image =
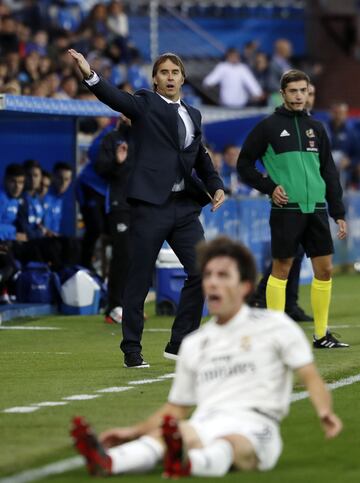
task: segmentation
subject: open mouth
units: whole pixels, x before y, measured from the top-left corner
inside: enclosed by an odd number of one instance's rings
[[[174,89],[175,87],[175,85],[170,83],[166,85],[167,89]]]
[[[215,294],[209,294],[207,298],[209,303],[216,303],[221,301],[221,297],[219,295]]]

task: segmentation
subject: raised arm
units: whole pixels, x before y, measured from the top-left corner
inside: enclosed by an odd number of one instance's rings
[[[102,102],[114,110],[123,113],[130,119],[135,120],[143,114],[146,107],[146,102],[143,96],[137,95],[132,95],[124,91],[120,90],[109,82],[99,76],[93,71],[91,69],[90,65],[82,54],[73,49],[69,49],[69,54],[75,61],[84,79],[84,83],[93,94]]]

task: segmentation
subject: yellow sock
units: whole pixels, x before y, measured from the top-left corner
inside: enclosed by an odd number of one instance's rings
[[[311,303],[313,312],[314,320],[314,327],[315,337],[318,339],[324,337],[326,333],[328,325],[328,319],[332,285],[332,280],[323,281],[313,278],[311,286]]]
[[[266,301],[268,309],[276,310],[284,312],[285,308],[286,292],[286,288],[287,280],[282,280],[270,275],[267,282],[266,291]]]

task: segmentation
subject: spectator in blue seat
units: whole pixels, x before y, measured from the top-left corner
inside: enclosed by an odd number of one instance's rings
[[[286,39],[279,38],[281,39],[277,39],[274,45],[273,53],[271,58],[269,67],[270,71],[270,90],[274,93],[278,93],[279,88],[279,84],[281,77],[284,73],[292,68],[291,58],[293,49],[291,43]]]
[[[359,163],[360,159],[360,147],[358,139],[358,135],[348,118],[349,112],[348,105],[344,102],[334,102],[331,107],[330,112],[330,119],[326,126],[330,141],[332,154],[335,164],[339,173],[341,183],[343,188],[347,187],[351,178],[352,171],[356,171],[356,167]]]
[[[44,211],[43,224],[47,231],[57,235],[61,235],[62,207],[63,209],[63,196],[68,189],[72,181],[73,171],[71,165],[65,162],[57,162],[53,169],[53,181],[47,193],[43,198],[42,201]]]
[[[42,203],[44,198],[45,197],[49,190],[52,182],[52,178],[50,173],[46,170],[42,168],[42,175],[41,184],[39,192],[39,196]]]
[[[19,164],[9,164],[5,170],[4,186],[0,193],[0,303],[8,303],[9,299],[7,291],[7,284],[16,270],[16,265],[14,257],[14,251],[18,252],[18,258],[24,259],[22,255],[26,254],[26,250],[23,249],[24,244],[28,239],[26,227],[27,221],[24,209],[24,200],[22,196],[25,184],[25,169]],[[17,242],[20,245],[16,246]]]
[[[26,205],[28,220],[28,233],[30,239],[42,237],[45,233],[42,227],[42,222],[44,211],[39,195],[39,191],[41,186],[42,172],[41,166],[37,160],[28,159],[23,164],[25,172],[25,190],[23,195]]]
[[[10,164],[6,167],[4,182],[4,187],[0,192],[0,240],[3,241],[15,240],[20,241],[27,241],[26,229],[25,225],[26,221],[23,215],[24,211],[19,209],[24,206],[24,200],[22,196],[25,184],[25,169],[19,164]]]
[[[223,148],[222,157],[222,166],[220,174],[224,184],[226,193],[233,196],[240,195],[250,195],[254,191],[248,186],[241,181],[238,175],[236,167],[238,158],[240,153],[240,148],[233,144],[228,144]]]

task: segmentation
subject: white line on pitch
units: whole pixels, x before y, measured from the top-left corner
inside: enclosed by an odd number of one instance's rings
[[[4,479],[0,479],[0,483],[25,483],[44,478],[51,475],[62,473],[78,468],[84,465],[83,461],[81,457],[74,457],[76,458],[71,458],[36,469],[25,471],[16,475],[11,476]],[[336,389],[344,386],[353,384],[360,381],[360,374],[342,379],[336,382],[327,385],[331,389]],[[307,398],[308,395],[306,391],[293,394],[291,400],[294,402]]]
[[[67,459],[38,468],[31,470],[27,470],[16,475],[1,479],[0,478],[0,483],[27,483],[36,480],[44,478],[51,475],[60,474],[84,466],[84,462],[82,457],[78,456],[71,458]]]
[[[81,394],[83,395],[76,395],[65,397],[62,398],[62,399],[70,401],[87,400],[95,399],[101,396],[97,395]]]
[[[331,325],[330,323],[329,328],[330,329],[345,329],[360,328],[360,325],[350,325],[346,324],[340,325]],[[302,328],[306,330],[310,330],[313,331],[313,327],[310,323],[310,325],[305,325],[307,326],[302,325]]]
[[[56,327],[51,327],[31,326],[6,326],[0,325],[0,330],[36,330],[34,331],[39,330],[39,331],[46,330],[61,330],[60,328]]]
[[[129,390],[134,389],[133,387],[129,387],[123,386],[125,387],[118,386],[120,387],[111,387],[98,390],[95,392],[104,393],[112,393],[123,392]]]
[[[149,384],[157,382],[161,382],[165,379],[155,378],[153,379],[149,379],[139,380],[129,381],[128,384],[131,385],[138,385]]]
[[[333,383],[327,384],[327,387],[332,390],[349,385],[351,385],[357,382],[360,382],[360,374],[356,374],[358,375],[353,376],[337,381]],[[303,391],[298,393],[294,393],[291,398],[291,401],[294,402],[300,400],[305,399],[309,396],[307,391]]]

